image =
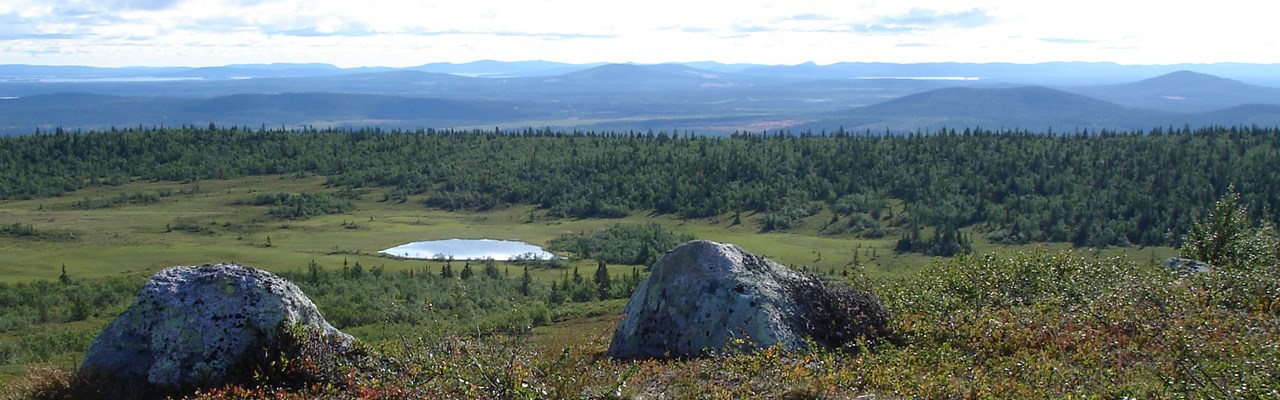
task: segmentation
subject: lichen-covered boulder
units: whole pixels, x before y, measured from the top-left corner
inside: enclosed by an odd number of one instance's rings
[[[95,338],[81,366],[81,375],[95,380],[160,391],[170,391],[226,384],[230,378],[245,374],[246,363],[258,358],[273,344],[281,326],[298,325],[322,332],[325,339],[349,345],[353,339],[326,322],[311,301],[293,284],[268,272],[233,264],[218,264],[195,267],[171,267],[158,272],[144,286],[136,301]]]
[[[653,266],[650,277],[640,284],[624,309],[624,316],[617,326],[608,351],[611,356],[621,358],[668,358],[698,356],[732,346],[744,350],[777,345],[789,350],[800,347],[808,341],[831,347],[847,346],[860,338],[873,340],[887,333],[888,313],[875,297],[840,284],[826,282],[809,275],[799,273],[733,245],[704,241],[691,241],[669,252]]]

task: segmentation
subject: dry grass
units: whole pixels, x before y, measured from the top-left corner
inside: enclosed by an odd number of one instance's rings
[[[69,393],[75,379],[75,374],[55,365],[40,364],[28,367],[26,374],[4,386],[0,391],[0,399],[8,400],[31,399],[50,399],[71,398]]]

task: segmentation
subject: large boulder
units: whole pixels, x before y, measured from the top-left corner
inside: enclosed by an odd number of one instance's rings
[[[268,272],[233,264],[217,264],[194,267],[171,267],[158,272],[144,286],[136,301],[95,338],[81,366],[82,375],[97,381],[116,383],[128,388],[161,392],[222,385],[249,372],[250,362],[261,361],[264,352],[275,344],[281,327],[295,324],[321,333],[323,338],[341,346],[351,345],[352,337],[334,328],[324,320],[313,303],[293,284]]]
[[[1212,271],[1213,268],[1210,264],[1197,260],[1179,257],[1170,257],[1161,262],[1164,266],[1175,272],[1196,273],[1206,273]]]
[[[789,350],[804,346],[807,340],[829,347],[848,347],[860,339],[873,341],[887,333],[888,313],[875,297],[841,284],[826,282],[810,275],[799,273],[762,257],[751,254],[734,245],[703,241],[692,241],[670,251],[653,266],[650,277],[640,284],[624,309],[624,316],[617,326],[608,353],[617,358],[692,357],[730,347],[743,351],[777,345]]]

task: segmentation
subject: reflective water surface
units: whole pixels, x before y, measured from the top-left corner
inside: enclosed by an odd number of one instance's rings
[[[497,260],[508,260],[521,258],[528,259],[550,259],[556,256],[535,245],[518,241],[497,240],[489,239],[450,239],[414,242],[380,251],[385,254],[400,257],[420,259],[480,260],[490,258]]]

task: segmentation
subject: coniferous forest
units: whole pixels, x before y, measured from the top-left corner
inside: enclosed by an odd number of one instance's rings
[[[639,211],[690,218],[751,213],[762,215],[761,231],[787,230],[792,222],[827,208],[835,213],[830,230],[872,237],[884,234],[882,223],[904,228],[898,249],[945,255],[955,252],[936,242],[964,242],[957,229],[969,228],[994,243],[1069,242],[1078,246],[1175,245],[1196,215],[1234,186],[1256,218],[1270,218],[1280,199],[1280,129],[1251,127],[1172,128],[1138,132],[1084,132],[1039,134],[1034,132],[951,129],[900,136],[849,132],[741,134],[723,137],[647,132],[480,131],[284,130],[210,127],[117,129],[91,133],[54,132],[0,139],[0,199],[63,195],[87,186],[121,184],[135,179],[185,182],[268,174],[320,175],[339,188],[383,187],[392,201],[406,201],[412,194],[427,207],[448,210],[485,210],[523,204],[537,205],[553,218],[621,217]],[[894,202],[901,202],[901,211],[891,215]]]

